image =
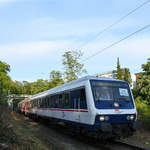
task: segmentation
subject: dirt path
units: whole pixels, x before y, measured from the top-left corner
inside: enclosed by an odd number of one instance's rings
[[[35,122],[27,117],[25,117],[22,115],[12,112],[11,114],[13,118],[19,126],[20,126],[26,130],[26,133],[22,132],[22,134],[28,134],[33,136],[31,137],[37,138],[39,142],[43,144],[41,145],[44,145],[44,148],[51,150],[97,150],[97,148],[92,148],[94,147],[90,146],[89,145],[70,137],[59,132],[55,130],[50,128],[50,127],[43,125],[40,123]],[[19,130],[18,132],[20,132]],[[98,149],[100,150],[100,148]]]
[[[15,130],[15,134],[20,138],[19,141],[19,147],[15,148],[12,147],[10,150],[98,150],[96,149],[102,150],[100,149],[104,150],[105,149],[98,147],[99,148],[95,148],[86,143],[82,141],[75,138],[70,137],[69,135],[65,135],[62,133],[60,133],[48,125],[44,125],[40,123],[34,121],[22,115],[18,114],[14,112],[11,112],[11,123]],[[144,131],[139,130],[133,137],[123,140],[130,142],[128,143],[133,143],[141,146],[142,145],[147,146],[145,147],[150,148],[150,133],[146,131],[142,130]],[[22,147],[20,146],[23,145]]]

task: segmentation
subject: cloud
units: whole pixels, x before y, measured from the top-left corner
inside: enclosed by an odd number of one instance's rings
[[[150,55],[150,44],[149,46],[150,37],[148,36],[138,36],[129,39],[125,41],[100,53],[95,56],[90,58],[83,62],[88,69],[90,74],[97,73],[108,71],[114,69],[116,69],[116,62],[118,56],[120,58],[121,66],[130,68],[131,72],[137,72],[141,71],[141,64],[147,63],[146,62]],[[100,42],[95,42],[88,44],[88,46],[84,48],[83,49],[84,55],[85,53],[83,60],[84,60],[88,57],[96,53],[105,47],[111,44],[112,43],[111,39],[110,41],[101,40]],[[117,41],[117,38],[114,38],[114,41]],[[93,65],[94,63],[94,67]]]
[[[75,41],[71,40],[57,40],[55,41],[42,41],[22,43],[6,45],[0,45],[0,60],[4,61],[11,65],[12,70],[11,75],[14,79],[35,80],[38,78],[49,78],[49,72],[53,70],[62,70],[61,59],[63,54],[65,50],[72,50],[80,44]],[[84,62],[86,68],[89,74],[93,75],[94,74],[116,69],[116,58],[119,57],[120,59],[121,67],[129,67],[132,72],[139,72],[141,68],[141,64],[146,63],[147,59],[150,55],[150,44],[149,46],[150,36],[137,36],[136,38],[132,38],[125,41],[107,50]],[[88,44],[88,46],[83,48],[84,55],[83,59],[95,53],[99,50],[107,46],[112,42],[111,38],[107,41],[104,39],[100,41],[96,41]],[[113,41],[117,41],[117,37],[114,37]],[[41,74],[42,71],[45,75]]]
[[[49,56],[49,57],[53,54],[59,52],[57,51],[63,50],[71,46],[72,41],[68,41],[70,42],[64,40],[60,41],[58,40],[56,41],[40,41],[34,42],[20,43],[16,44],[0,45],[0,52],[1,54],[0,59],[8,60],[12,60],[16,61],[34,59],[37,57],[45,57]]]

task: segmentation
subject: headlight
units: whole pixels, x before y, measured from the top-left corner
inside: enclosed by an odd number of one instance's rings
[[[134,115],[131,115],[130,118],[130,120],[134,120]]]
[[[105,120],[104,116],[100,116],[99,119],[100,121],[104,121]]]
[[[134,120],[134,115],[128,115],[127,118],[127,120]]]

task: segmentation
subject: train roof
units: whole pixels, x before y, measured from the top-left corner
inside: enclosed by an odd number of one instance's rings
[[[48,95],[52,93],[54,93],[68,87],[68,86],[72,86],[78,83],[88,80],[98,80],[111,81],[115,81],[126,82],[124,81],[111,78],[101,77],[90,76],[86,76],[81,78],[80,78],[76,80],[70,81],[72,82],[66,83],[64,84],[48,90],[34,95],[30,98],[32,99],[30,100],[35,99],[39,97],[42,97]]]

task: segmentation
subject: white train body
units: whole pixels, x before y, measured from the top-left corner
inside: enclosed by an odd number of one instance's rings
[[[113,128],[113,125],[117,124],[122,125],[128,125],[133,129],[135,125],[137,114],[135,105],[131,91],[129,86],[127,82],[113,79],[87,76],[71,82],[43,92],[32,96],[30,100],[30,104],[26,105],[27,107],[23,109],[23,110],[30,115],[35,115],[38,117],[42,117],[66,122],[75,124],[83,127],[89,130],[95,130],[110,131],[110,127],[112,132]],[[97,96],[100,92],[102,99],[96,100]],[[103,97],[100,91],[103,91],[104,96]],[[104,98],[107,96],[106,101]]]

